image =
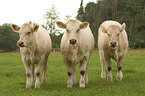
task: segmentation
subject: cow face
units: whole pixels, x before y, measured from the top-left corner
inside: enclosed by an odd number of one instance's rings
[[[108,37],[109,42],[109,46],[113,47],[112,48],[112,49],[116,49],[118,46],[119,41],[120,37],[120,33],[125,29],[125,23],[122,23],[124,24],[120,26],[114,25],[112,25],[107,28],[106,28],[103,26],[101,26],[102,32],[106,33],[106,34]]]
[[[80,36],[80,32],[81,30],[86,28],[89,24],[90,23],[86,22],[81,23],[76,20],[70,20],[65,24],[61,22],[56,22],[57,26],[63,29],[67,29],[66,30],[65,34],[67,35],[68,41],[69,44],[73,45],[77,44]]]
[[[21,27],[20,27],[16,25],[12,24],[11,27],[14,31],[19,33],[20,38],[18,42],[17,43],[18,46],[21,47],[31,47],[33,44],[34,36],[34,32],[38,32],[37,31],[39,27],[38,25],[34,25],[33,27],[28,23],[23,24]]]

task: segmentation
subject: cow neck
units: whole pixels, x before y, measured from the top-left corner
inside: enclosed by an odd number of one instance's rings
[[[72,61],[75,65],[77,62],[77,56],[78,48],[78,44],[76,45],[69,45],[69,49],[68,54],[72,56]]]
[[[30,47],[29,48],[30,51],[34,53],[37,47],[36,40],[36,36],[33,34],[34,35],[33,38],[32,46]]]

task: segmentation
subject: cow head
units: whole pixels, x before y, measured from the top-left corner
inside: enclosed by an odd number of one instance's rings
[[[67,35],[68,41],[69,44],[73,45],[77,44],[79,39],[81,30],[86,28],[89,24],[88,22],[83,22],[83,23],[76,20],[70,20],[65,24],[62,22],[56,22],[57,26],[63,29],[67,29],[66,30],[65,34]]]
[[[103,26],[101,26],[101,28],[102,32],[106,33],[106,34],[108,37],[109,42],[109,46],[113,47],[112,48],[112,49],[116,49],[117,48],[119,44],[118,45],[120,37],[120,33],[124,30],[126,25],[125,24],[124,22],[121,26],[115,25],[111,25],[107,28],[106,28]]]
[[[14,24],[11,25],[11,27],[14,31],[19,33],[20,38],[18,42],[17,43],[18,46],[21,47],[31,47],[33,43],[34,38],[33,40],[34,36],[33,38],[34,35],[34,32],[38,32],[37,31],[39,27],[38,25],[31,26],[29,23],[25,23],[20,27]]]

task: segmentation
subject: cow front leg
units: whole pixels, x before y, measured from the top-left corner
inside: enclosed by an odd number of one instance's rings
[[[36,80],[35,83],[35,88],[40,88],[40,79],[41,69],[44,63],[44,58],[46,57],[42,56],[41,57],[41,58],[36,68],[35,69]]]
[[[121,81],[123,77],[122,70],[121,72],[122,66],[122,62],[123,64],[124,58],[126,56],[121,56],[123,57],[119,58],[118,62],[116,62],[117,72],[116,80],[119,81]]]
[[[101,50],[103,51],[99,50],[100,57],[101,67],[102,67],[101,78],[106,78],[105,67],[105,62],[104,57],[103,50]]]
[[[74,79],[75,73],[74,75],[75,71],[74,73],[75,69],[74,71],[74,65],[72,64],[66,64],[67,72],[68,76],[67,87],[72,87],[73,86],[73,82],[76,82],[75,77]]]
[[[26,72],[26,78],[27,76],[26,84],[26,88],[30,88],[31,89],[32,84],[31,80],[32,72],[30,65],[27,61],[26,59],[27,57],[22,55],[22,59]]]
[[[34,62],[34,53],[32,53],[30,54],[31,60],[31,65],[30,65],[32,73],[31,77],[31,81],[33,85],[35,80],[34,77],[34,71],[35,67]]]
[[[32,83],[31,79],[32,73],[32,71],[29,65],[28,64],[24,64],[26,72],[27,79],[26,84],[26,88],[30,88],[31,90]]]
[[[112,67],[112,63],[109,57],[107,57],[109,56],[104,54],[105,60],[105,61],[107,65],[108,72],[107,81],[113,81],[112,72],[111,74]]]
[[[72,68],[74,69],[72,69],[73,71],[73,83],[75,84],[77,82],[76,79],[76,64],[74,64]]]
[[[89,62],[88,62],[86,67],[85,76],[85,83],[88,83],[88,74]]]
[[[85,81],[86,71],[87,65],[88,61],[87,63],[88,59],[86,56],[85,56],[82,62],[80,63],[79,70],[81,76],[80,81],[79,83],[80,87],[85,87]]]
[[[31,69],[32,71],[31,80],[33,86],[35,80],[34,79],[34,71],[35,67],[34,64],[31,64]]]

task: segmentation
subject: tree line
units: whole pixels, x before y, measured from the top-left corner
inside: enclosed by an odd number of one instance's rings
[[[145,0],[97,0],[97,3],[91,2],[89,2],[86,6],[85,8],[83,5],[83,0],[81,0],[80,6],[76,19],[77,19],[83,22],[88,22],[90,23],[90,27],[92,31],[95,38],[95,48],[97,48],[98,34],[98,29],[101,23],[105,21],[106,20],[115,20],[121,23],[122,24],[123,22],[126,23],[126,29],[128,36],[129,44],[129,48],[134,49],[141,48],[145,48],[145,23],[144,25],[145,19]],[[51,6],[53,7],[44,15],[44,19],[46,20],[45,24],[42,25],[44,28],[50,32],[50,36],[52,40],[52,44],[53,49],[58,50],[59,50],[60,46],[60,43],[63,33],[60,29],[59,31],[55,26],[55,22],[60,19],[59,18],[58,14],[60,14],[55,10],[55,6]],[[13,31],[10,26],[11,25],[6,23],[1,26],[0,27],[0,52],[8,52],[15,51],[19,49],[17,46],[17,42],[19,38],[19,37],[18,33],[13,32]],[[67,19],[66,20],[70,18],[72,16],[66,16]],[[33,25],[37,24],[35,23],[29,22]]]
[[[97,3],[91,2],[90,2],[85,6],[87,7],[83,7],[83,0],[81,0],[80,9],[79,7],[78,13],[76,18],[81,21],[86,21],[90,23],[90,26],[94,35],[96,43],[95,45],[97,48],[98,33],[98,29],[101,23],[105,21],[106,20],[114,20],[120,22],[121,24],[126,23],[126,29],[128,36],[129,43],[129,47],[132,49],[143,48],[145,48],[145,23],[144,25],[145,19],[145,0],[97,0]]]

